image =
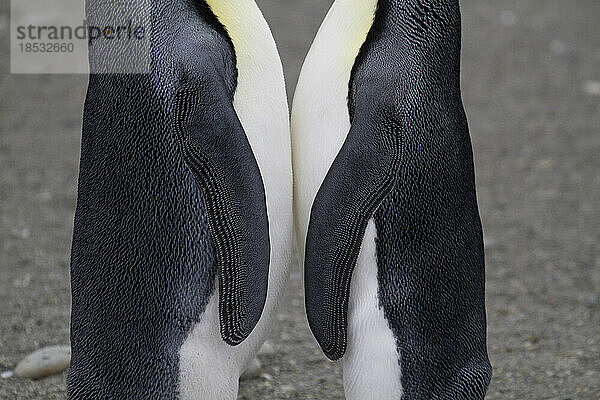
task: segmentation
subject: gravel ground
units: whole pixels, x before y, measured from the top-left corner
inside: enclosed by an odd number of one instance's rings
[[[488,399],[600,400],[600,210],[600,2],[596,0],[463,0],[464,30],[463,71],[464,98],[474,143],[480,204],[486,239],[488,282],[489,350],[495,372]],[[68,343],[69,301],[68,261],[75,196],[82,105],[86,83],[85,76],[8,75],[7,1],[0,2],[0,219],[0,371],[11,370],[22,357],[41,346]],[[289,293],[270,340],[276,352],[263,356],[264,377],[241,383],[240,399],[343,399],[340,366],[326,361],[310,334],[304,317],[300,274],[297,268],[292,275]],[[271,23],[284,61],[291,93],[303,58],[331,0],[260,0],[260,4]],[[63,399],[65,374],[38,381],[0,378],[0,399]]]

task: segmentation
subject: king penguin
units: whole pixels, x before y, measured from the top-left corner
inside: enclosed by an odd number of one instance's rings
[[[84,109],[80,169],[71,258],[72,313],[71,318],[72,357],[67,380],[68,399],[131,399],[236,400],[239,375],[256,354],[270,330],[275,309],[282,295],[292,257],[293,231],[291,152],[288,109],[282,65],[269,28],[254,0],[151,0],[143,12],[149,15],[149,73],[91,74]],[[113,2],[88,0],[85,13],[104,12]],[[89,59],[92,73],[99,63],[110,63],[108,51]]]
[[[458,0],[336,0],[321,26],[304,63],[296,89],[292,110],[292,137],[296,225],[299,253],[304,268],[306,312],[311,329],[326,356],[332,360],[342,359],[344,389],[347,400],[483,399],[492,375],[486,347],[486,327],[484,261],[481,224],[477,205],[472,150],[460,89],[461,18]]]

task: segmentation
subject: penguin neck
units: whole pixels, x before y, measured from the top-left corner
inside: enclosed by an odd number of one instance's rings
[[[262,48],[268,44],[266,43],[271,36],[270,30],[260,10],[254,0],[240,0],[236,1],[224,0],[205,0],[212,11],[219,21],[225,28],[233,44],[237,59],[238,69],[245,67],[251,57]]]
[[[281,167],[291,162],[291,151],[289,129],[289,114],[283,70],[277,49],[269,27],[260,10],[254,0],[205,0],[212,12],[226,30],[235,52],[237,73],[237,82],[233,98],[233,105],[254,154],[262,175],[267,203],[267,212],[270,218],[282,218],[272,216],[284,212],[275,201],[281,196],[281,192],[287,184],[291,185],[291,174],[287,183],[287,170]],[[275,154],[272,149],[282,149]],[[275,229],[275,225],[270,225],[270,229]],[[272,230],[273,238],[276,234]]]
[[[375,15],[378,5],[378,0],[336,0],[323,23],[323,28],[328,31],[324,36],[333,43],[337,43],[342,44],[343,54],[340,55],[344,74],[349,73],[360,50],[365,41],[374,21]]]
[[[377,0],[335,0],[320,27],[304,62],[295,91],[291,118],[292,122],[294,157],[293,161],[296,169],[313,171],[314,175],[308,179],[301,178],[296,181],[296,215],[299,222],[297,228],[298,248],[304,249],[311,207],[299,206],[303,204],[312,204],[314,197],[310,194],[316,194],[347,136],[350,126],[349,109],[347,105],[352,68],[372,26],[377,6]],[[319,152],[314,152],[314,148],[319,148]]]
[[[215,16],[224,27],[233,45],[236,57],[237,77],[237,85],[234,96],[234,106],[250,141],[253,145],[253,127],[256,123],[256,114],[260,112],[255,105],[258,92],[264,102],[276,105],[277,113],[287,114],[287,99],[281,62],[276,46],[269,27],[261,11],[254,0],[205,0]]]

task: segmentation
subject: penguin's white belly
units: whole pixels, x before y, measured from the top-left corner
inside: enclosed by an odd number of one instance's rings
[[[384,315],[383,309],[379,307],[377,273],[376,236],[376,228],[373,218],[368,223],[357,263],[352,277],[348,313],[348,347],[343,359],[343,377],[346,400],[400,400],[402,393],[400,360],[397,352],[396,341]]]
[[[236,399],[239,375],[254,357],[270,331],[273,316],[282,297],[292,258],[293,232],[291,150],[289,130],[289,117],[283,72],[280,59],[268,25],[253,0],[245,0],[238,2],[223,2],[210,0],[209,4],[230,35],[236,51],[238,74],[238,83],[234,98],[234,107],[247,136],[260,169],[265,189],[271,249],[267,298],[261,318],[249,337],[240,345],[233,347],[228,345],[222,340],[219,329],[218,284],[201,319],[195,326],[180,350],[180,397],[186,400],[210,399],[215,400]]]

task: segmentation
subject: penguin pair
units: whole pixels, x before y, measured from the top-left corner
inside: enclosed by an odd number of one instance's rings
[[[343,358],[346,399],[483,399],[491,373],[486,351],[482,239],[475,194],[471,147],[459,88],[460,18],[457,0],[336,0],[322,25],[302,69],[293,104],[291,139],[282,65],[270,30],[254,0],[158,0],[151,2],[150,66],[148,74],[91,74],[85,105],[78,195],[71,259],[72,301],[71,336],[72,358],[67,381],[69,399],[236,399],[239,376],[266,338],[292,262],[294,214],[299,253],[305,272],[306,308],[310,327],[326,355],[333,360]],[[91,69],[107,60],[90,59]]]

